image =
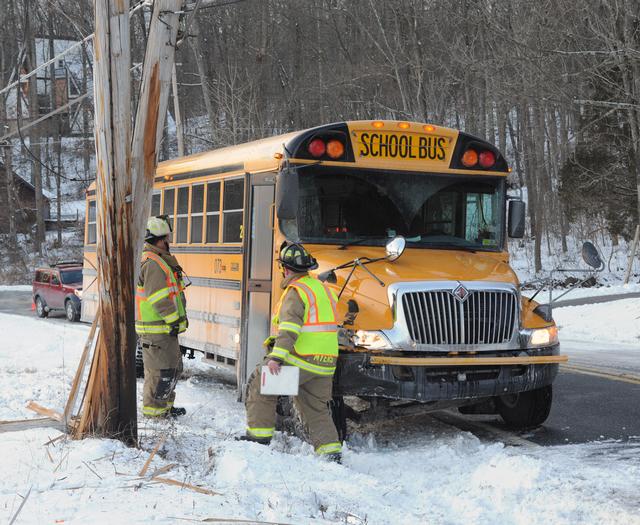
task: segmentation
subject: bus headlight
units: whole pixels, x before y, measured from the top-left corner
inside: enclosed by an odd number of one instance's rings
[[[369,331],[359,330],[355,333],[354,342],[357,346],[362,346],[369,349],[376,350],[381,350],[392,349],[392,345],[386,336],[381,331]]]
[[[527,347],[539,347],[550,346],[558,343],[558,330],[557,326],[552,326],[550,327],[535,329],[525,330],[524,334],[527,338]]]

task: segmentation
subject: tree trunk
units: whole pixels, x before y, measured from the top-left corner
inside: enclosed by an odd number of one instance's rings
[[[13,154],[12,156],[13,141],[10,139],[4,143],[0,143],[0,147],[2,151],[6,186],[8,230],[9,258],[13,261],[16,255],[17,245],[17,238],[15,218],[16,209],[13,174]],[[9,43],[0,37],[0,80],[4,86],[7,84],[7,77],[5,73],[10,70],[11,58]],[[5,129],[3,126],[7,125],[7,109],[6,105],[7,95],[0,95],[0,129]],[[0,25],[5,28],[9,23],[8,10],[0,10]],[[5,35],[4,38],[11,38],[12,35]]]
[[[193,50],[200,78],[204,104],[207,112],[211,133],[211,140],[215,142],[216,126],[216,116],[213,108],[209,86],[210,81],[207,72],[204,62],[201,38],[202,38],[197,17],[194,17],[192,24],[193,38],[188,39]]]
[[[36,211],[36,235],[35,240],[39,255],[42,256],[42,245],[45,241],[44,202],[42,184],[42,171],[40,137],[38,126],[33,126],[29,133],[29,148],[33,156],[32,161],[32,182],[35,189]],[[24,0],[25,14],[25,41],[27,48],[26,58],[27,68],[30,71],[36,68],[36,58],[35,39],[31,23],[32,10],[31,9],[31,0]],[[29,97],[29,111],[30,119],[34,120],[39,117],[39,106],[37,88],[37,74],[29,79],[28,87]]]
[[[62,246],[62,235],[61,202],[62,198],[61,191],[61,171],[62,167],[61,158],[61,115],[54,115],[52,124],[54,128],[53,141],[53,146],[56,156],[56,214],[57,246]],[[50,83],[51,87],[50,94],[50,111],[54,111],[57,106],[57,92],[55,66],[55,62],[50,65],[49,69]],[[54,30],[53,7],[49,7],[49,18],[48,22],[49,38],[49,51],[48,58],[52,59],[55,55],[54,37],[53,39]]]

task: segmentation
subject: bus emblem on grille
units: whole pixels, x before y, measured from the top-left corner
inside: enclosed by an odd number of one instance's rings
[[[457,287],[451,292],[456,299],[460,302],[462,303],[463,302],[467,299],[470,294],[469,290],[466,288],[461,284]]]

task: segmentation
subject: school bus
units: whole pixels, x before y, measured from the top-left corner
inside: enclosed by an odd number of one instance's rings
[[[179,339],[184,350],[202,353],[204,362],[236,370],[239,393],[265,353],[262,342],[270,333],[270,318],[282,292],[277,264],[278,249],[285,239],[302,242],[319,263],[316,274],[340,294],[339,314],[344,321],[334,392],[337,401],[354,395],[376,404],[404,401],[435,409],[454,407],[500,414],[510,426],[524,428],[542,424],[550,411],[553,382],[565,357],[560,354],[556,325],[538,304],[521,296],[519,280],[509,264],[507,237],[523,237],[525,204],[507,195],[508,165],[500,151],[487,142],[460,131],[424,123],[389,121],[351,121],[336,123],[163,162],[157,167],[152,203],[152,215],[167,214],[173,225],[172,249],[192,284],[186,289],[189,328]],[[89,320],[95,313],[95,189],[87,191],[86,238],[82,319]]]

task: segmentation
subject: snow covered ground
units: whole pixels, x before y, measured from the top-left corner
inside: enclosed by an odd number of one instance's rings
[[[618,343],[636,345],[640,355],[640,298],[626,299],[605,303],[557,308],[553,310],[553,316],[558,326],[561,341],[566,340],[577,340],[604,343]]]
[[[316,459],[310,446],[291,436],[278,435],[270,447],[232,440],[244,431],[244,408],[238,403],[232,375],[188,360],[185,379],[178,384],[177,401],[188,409],[188,415],[175,422],[140,421],[140,449],[127,448],[115,440],[98,439],[49,441],[62,435],[57,430],[43,429],[0,434],[0,466],[4,475],[0,481],[0,520],[7,523],[27,497],[15,524],[178,523],[216,518],[216,524],[244,518],[249,523],[325,524],[405,524],[430,523],[531,524],[621,523],[640,524],[640,438],[626,443],[606,442],[550,447],[511,447],[497,441],[482,441],[473,435],[422,415],[361,427],[347,445],[342,466]],[[88,328],[84,326],[0,314],[0,370],[3,380],[0,390],[0,420],[34,417],[24,406],[32,399],[50,408],[62,410]],[[557,309],[562,334],[577,334],[587,315],[595,323],[606,305]],[[169,470],[161,475],[220,493],[215,496],[157,482],[151,475],[162,466]],[[607,324],[625,326],[637,311],[637,301],[626,300]],[[165,436],[166,440],[145,477],[138,476],[152,449]]]

